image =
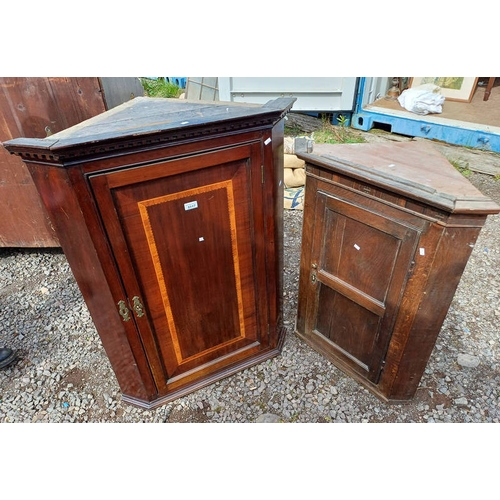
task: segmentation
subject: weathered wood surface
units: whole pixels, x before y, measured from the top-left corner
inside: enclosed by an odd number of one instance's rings
[[[455,162],[460,166],[479,173],[495,176],[500,176],[500,154],[493,152],[484,150],[474,149],[450,145],[425,139],[415,139],[417,140],[432,143],[436,149],[446,156],[449,161]]]
[[[2,77],[0,81],[0,139],[4,141],[18,137],[28,137],[43,138],[105,111],[99,79],[90,77],[82,78],[30,78]]]
[[[27,168],[20,159],[9,154],[1,143],[16,138],[37,138],[42,139],[97,115],[144,92],[138,78],[108,78],[86,77],[81,78],[55,77],[0,77],[0,209],[2,215],[0,222],[0,247],[58,247],[59,243]]]
[[[299,113],[292,113],[294,112],[288,114],[286,119],[285,126],[290,128],[294,127],[299,129],[306,134],[311,133],[319,129],[323,126],[323,121],[319,118],[314,117],[307,115]]]
[[[455,213],[469,213],[473,211],[484,213],[498,213],[499,207],[476,188],[450,164],[449,160],[430,142],[409,141],[398,143],[367,143],[331,145],[327,144],[316,144],[313,153],[295,153],[300,158],[340,173],[345,172],[360,180],[366,179],[380,187],[387,187],[418,202],[422,202]]]
[[[364,138],[368,142],[404,142],[417,141],[431,144],[451,162],[455,162],[460,166],[482,174],[494,176],[500,175],[500,154],[486,150],[474,149],[445,143],[437,141],[432,141],[428,139],[415,137],[416,138],[375,130],[367,132],[356,130],[355,133]]]
[[[0,81],[0,142],[20,137],[28,137],[43,138],[105,111],[98,78],[46,78],[2,77]],[[0,247],[59,247],[59,241],[53,229],[27,168],[20,159],[10,154],[0,145],[0,210],[3,215],[0,219]]]
[[[384,143],[341,145],[318,145],[314,154],[296,154],[306,161],[307,175],[296,331],[301,338],[382,400],[396,403],[413,398],[472,249],[488,214],[499,213],[500,207],[476,190],[444,157],[428,144],[413,141]]]
[[[0,146],[0,208],[2,215],[0,219],[0,247],[59,247],[58,239],[28,171],[21,159],[10,155],[4,147]]]

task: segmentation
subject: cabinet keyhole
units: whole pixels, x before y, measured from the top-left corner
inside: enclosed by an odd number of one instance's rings
[[[144,316],[144,308],[138,296],[134,296],[132,300],[133,302],[133,308],[136,314],[139,318]]]

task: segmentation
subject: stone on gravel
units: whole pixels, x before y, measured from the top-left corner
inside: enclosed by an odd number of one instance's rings
[[[256,420],[256,423],[275,423],[279,422],[280,418],[278,415],[269,413],[268,413],[260,415]]]
[[[479,359],[475,356],[468,354],[459,354],[457,360],[458,364],[459,364],[464,367],[474,368],[478,366],[480,363]]]
[[[18,362],[0,370],[0,422],[177,423],[185,422],[230,423],[334,423],[338,422],[369,423],[479,422],[500,423],[500,345],[498,333],[500,294],[500,214],[488,217],[475,244],[414,399],[404,404],[385,404],[299,339],[294,330],[297,308],[303,210],[284,210],[283,318],[287,331],[281,354],[169,403],[149,410],[127,404],[121,399],[120,390],[101,342],[65,257],[60,249],[22,249],[0,248],[0,343],[18,351]],[[500,205],[500,181],[488,175],[474,173],[468,178],[479,190]],[[377,134],[364,132],[366,139],[393,140],[394,134]],[[469,153],[465,148],[458,148],[457,153],[465,159]]]

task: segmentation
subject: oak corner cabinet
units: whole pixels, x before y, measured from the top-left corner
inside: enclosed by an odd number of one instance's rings
[[[385,402],[397,403],[413,399],[472,249],[488,214],[499,213],[500,207],[483,195],[466,179],[430,144],[419,141],[400,143],[372,143],[332,145],[316,144],[312,153],[296,152],[306,163],[306,181],[296,334],[335,365]]]
[[[44,139],[14,139],[3,144],[9,152],[20,156],[29,169],[90,312],[121,389],[124,401],[147,408],[163,404],[280,353],[285,333],[282,318],[283,215],[283,152],[284,118],[296,99],[281,98],[259,105],[140,97]]]

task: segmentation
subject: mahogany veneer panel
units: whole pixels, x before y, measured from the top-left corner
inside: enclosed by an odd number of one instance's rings
[[[4,147],[23,158],[30,171],[90,311],[126,401],[148,408],[166,402],[280,353],[285,331],[282,324],[283,208],[283,119],[295,99],[279,99],[262,106],[165,99],[137,98],[125,104],[45,139],[18,139],[7,142]]]

